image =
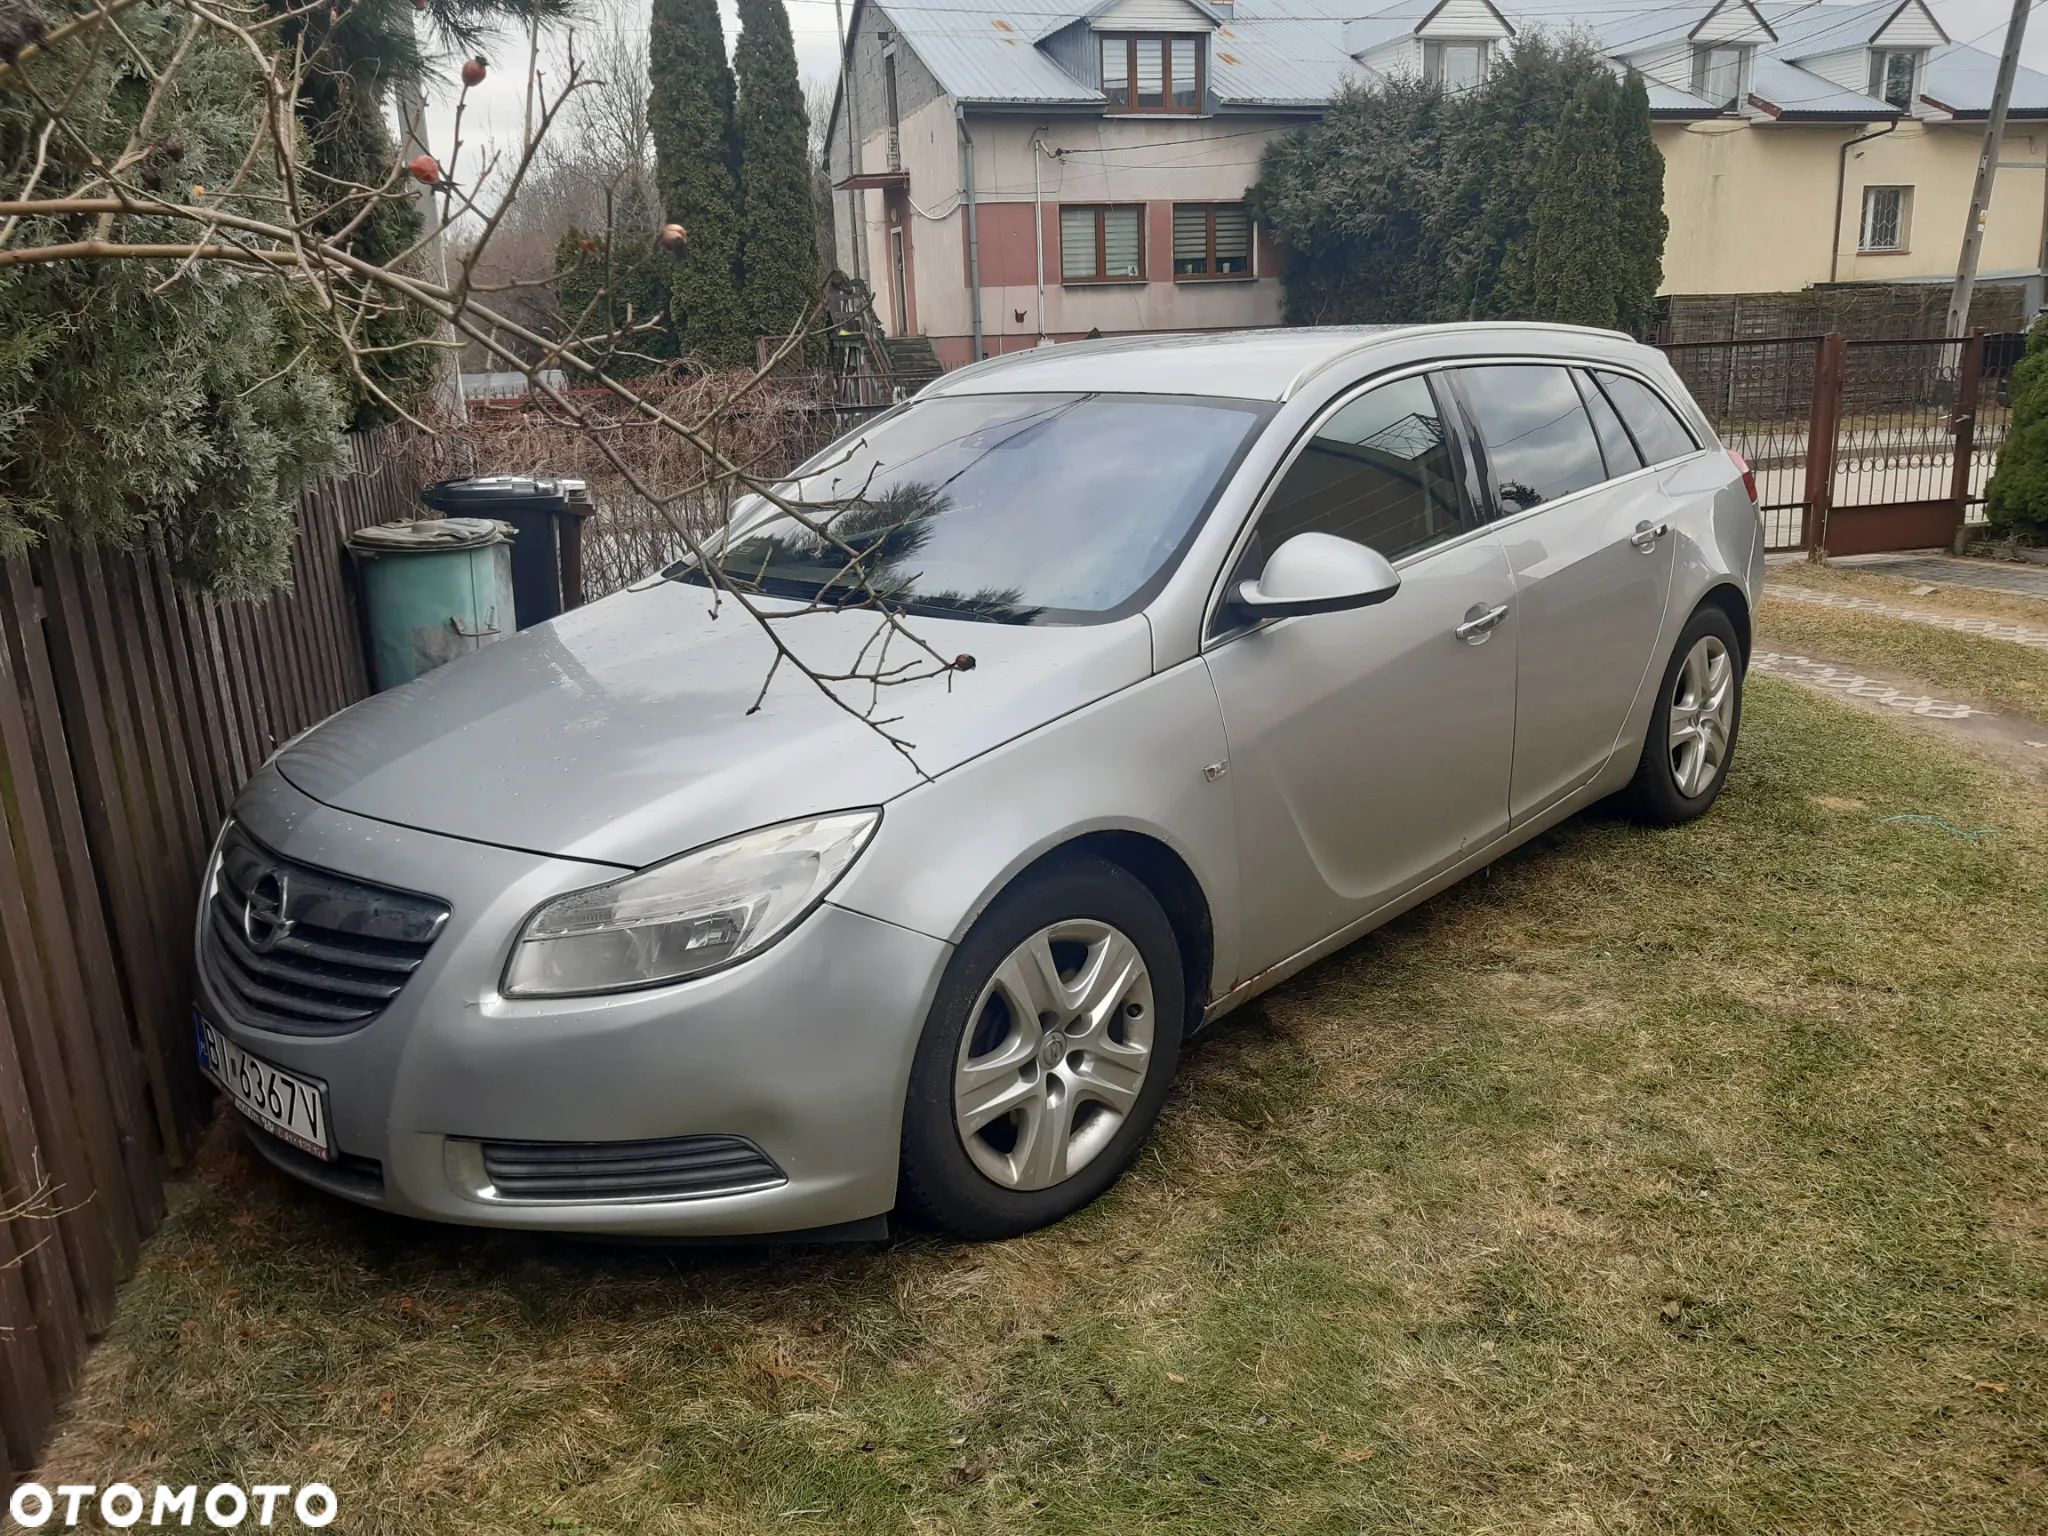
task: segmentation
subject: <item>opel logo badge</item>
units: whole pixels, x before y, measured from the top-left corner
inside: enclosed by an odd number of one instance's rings
[[[271,869],[259,876],[252,887],[242,915],[242,931],[251,948],[259,953],[269,953],[290,934],[296,924],[285,915],[287,896],[286,876],[282,871]]]

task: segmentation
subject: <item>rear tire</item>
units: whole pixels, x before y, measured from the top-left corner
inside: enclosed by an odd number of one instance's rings
[[[1080,854],[1033,872],[999,896],[975,923],[947,966],[919,1042],[906,1097],[899,1195],[903,1212],[956,1237],[981,1240],[1011,1237],[1060,1220],[1106,1192],[1131,1163],[1158,1118],[1177,1062],[1186,1017],[1181,955],[1172,925],[1147,887],[1127,870],[1096,857]]]
[[[1678,825],[1703,815],[1719,796],[1733,762],[1741,717],[1744,652],[1732,621],[1720,607],[1708,603],[1696,610],[1680,635],[1658,689],[1636,774],[1619,799],[1627,813],[1651,825]]]

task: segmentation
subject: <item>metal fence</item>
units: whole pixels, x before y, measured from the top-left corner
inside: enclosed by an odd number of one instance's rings
[[[1857,340],[1832,335],[1668,344],[1662,349],[1727,444],[1747,460],[1756,474],[1769,549],[1790,550],[1823,546],[1837,554],[1946,543],[1965,522],[1975,521],[2010,418],[2007,383],[2022,338],[2010,335]]]
[[[1755,474],[1770,548],[1794,548],[1803,539],[1808,508],[1807,468],[1815,447],[1811,440],[1814,392],[1823,337],[1803,336],[1736,342],[1673,343],[1662,349],[1688,390],[1709,416],[1726,445],[1743,456]]]
[[[374,435],[349,442],[350,470],[304,496],[292,556],[292,591],[263,602],[214,602],[178,585],[161,551],[124,555],[48,547],[0,563],[0,972],[0,1494],[34,1462],[57,1407],[78,1374],[88,1343],[111,1321],[115,1290],[164,1212],[163,1171],[189,1148],[200,1100],[192,1044],[189,934],[201,862],[234,792],[281,740],[365,693],[363,660],[342,541],[351,528],[408,514],[412,500]]]

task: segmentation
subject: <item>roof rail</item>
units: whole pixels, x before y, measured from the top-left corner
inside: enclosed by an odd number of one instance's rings
[[[1355,344],[1332,352],[1299,371],[1281,392],[1281,400],[1290,399],[1303,387],[1329,369],[1377,345],[1414,336],[1448,332],[1505,331],[1586,335],[1633,343],[1638,339],[1618,330],[1543,322],[1490,320],[1481,321],[1431,322],[1388,326],[1361,336]]]

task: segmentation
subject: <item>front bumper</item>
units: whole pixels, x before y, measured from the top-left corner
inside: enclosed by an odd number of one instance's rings
[[[270,768],[244,791],[234,814],[256,840],[289,858],[365,880],[442,897],[453,914],[418,970],[379,1017],[349,1034],[315,1038],[273,1032],[241,1022],[201,974],[201,1010],[251,1054],[326,1084],[338,1162],[326,1165],[257,1134],[272,1162],[340,1196],[406,1215],[466,1224],[619,1235],[732,1237],[830,1228],[883,1215],[894,1203],[904,1095],[916,1041],[950,949],[944,942],[827,904],[769,950],[729,970],[673,986],[595,999],[507,1000],[497,990],[511,936],[528,913],[551,896],[616,877],[618,869],[467,842],[353,816],[310,799]],[[498,1195],[478,1179],[478,1142],[629,1142],[697,1135],[743,1137],[768,1155],[784,1177],[770,1187],[676,1198],[536,1199]]]

